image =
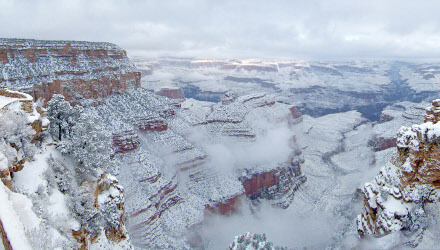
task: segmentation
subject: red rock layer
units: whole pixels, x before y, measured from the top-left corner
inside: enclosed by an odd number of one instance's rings
[[[64,95],[66,100],[75,102],[84,99],[91,99],[95,100],[112,94],[125,92],[130,87],[139,87],[141,75],[134,67],[127,57],[126,52],[115,45],[106,43],[51,41],[28,40],[22,39],[0,39],[0,71],[8,63],[9,69],[6,75],[6,79],[0,77],[0,83],[5,82],[9,87],[24,89],[32,95],[35,100],[42,99],[47,103],[55,93]],[[10,70],[12,66],[18,70]]]
[[[114,74],[101,76],[95,79],[90,79],[86,80],[82,79],[60,80],[55,80],[52,82],[44,82],[39,85],[35,85],[31,93],[35,100],[42,99],[46,102],[52,98],[53,94],[62,94],[67,101],[73,102],[78,99],[78,94],[85,99],[97,99],[105,97],[112,94],[123,93],[130,87],[140,87],[140,72],[128,72],[124,73],[116,72]]]
[[[274,186],[278,184],[280,180],[278,175],[277,174],[277,170],[272,170],[272,171],[253,174],[251,178],[249,179],[245,179],[243,182],[243,186],[245,190],[245,194],[249,196],[256,195],[257,195],[262,192],[264,188],[268,188]]]
[[[2,222],[0,220],[0,236],[2,240],[4,249],[7,250],[12,250],[12,247],[9,240],[8,241],[7,235],[4,229]]]
[[[185,99],[184,93],[182,89],[180,88],[163,88],[156,92],[159,95],[167,97],[173,99]]]
[[[208,206],[205,208],[205,212],[223,215],[229,215],[233,214],[239,209],[240,203],[242,199],[242,195],[239,195],[221,202],[216,203],[212,206]]]
[[[168,125],[166,121],[162,119],[143,118],[139,118],[137,122],[138,129],[144,132],[149,131],[154,131],[158,132],[165,131],[168,129]]]
[[[391,116],[386,114],[382,114],[380,118],[379,123],[382,123],[386,122],[391,121],[395,118]]]
[[[137,149],[140,144],[138,134],[134,131],[126,131],[121,134],[115,135],[113,135],[113,147],[115,151],[115,153],[125,153]]]
[[[302,114],[295,106],[293,106],[289,109],[290,111],[290,115],[291,113],[292,118],[297,119],[295,118],[299,118],[303,115]]]

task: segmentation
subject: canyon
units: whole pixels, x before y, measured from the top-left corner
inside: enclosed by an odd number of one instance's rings
[[[33,114],[40,110],[47,130],[46,107],[53,94],[61,94],[72,106],[82,106],[81,112],[95,116],[104,124],[114,152],[110,157],[118,168],[112,172],[118,180],[110,176],[110,186],[100,187],[105,174],[97,182],[97,191],[90,190],[97,198],[94,203],[98,213],[105,213],[109,204],[115,203],[119,226],[106,229],[101,233],[90,232],[90,225],[75,222],[70,237],[67,229],[57,240],[76,242],[83,247],[110,245],[129,248],[133,245],[139,247],[160,247],[191,246],[191,241],[185,238],[188,229],[199,226],[209,214],[234,214],[234,203],[238,198],[244,201],[268,199],[276,206],[288,207],[296,190],[306,179],[301,173],[301,152],[294,144],[288,145],[285,141],[286,153],[281,159],[264,159],[256,164],[265,165],[260,169],[244,162],[233,164],[228,171],[218,168],[212,154],[206,153],[214,143],[239,143],[249,146],[259,144],[259,138],[269,128],[253,123],[256,116],[267,116],[267,121],[274,118],[281,127],[298,118],[292,115],[288,105],[275,102],[271,96],[264,93],[256,95],[243,96],[225,103],[220,103],[210,112],[206,112],[195,103],[195,107],[186,105],[182,90],[162,89],[155,94],[140,87],[140,73],[126,56],[126,52],[113,44],[69,41],[46,41],[15,39],[1,39],[2,84],[5,93],[19,93],[29,99]],[[23,178],[39,169],[40,173],[35,178],[41,182],[51,182],[43,172],[50,168],[48,153],[56,154],[55,162],[64,161],[67,168],[75,168],[71,159],[58,151],[52,144],[59,148],[60,142],[51,142],[46,131],[41,130],[41,141],[36,143],[38,163],[34,163],[36,155],[22,161],[21,168],[9,167],[2,169],[2,180],[7,187],[26,196],[30,194]],[[195,130],[204,134],[204,140],[195,139]],[[100,199],[110,200],[101,212]],[[44,192],[60,192],[48,185]],[[50,227],[63,227],[59,223],[51,222]],[[63,200],[68,200],[68,194],[60,194]],[[30,236],[26,236],[33,246],[35,240]],[[271,175],[273,180],[260,182]],[[3,236],[10,240],[7,229]],[[104,199],[101,194],[112,194]],[[32,203],[36,202],[33,197],[28,197]],[[20,172],[14,178],[13,172]],[[115,195],[118,189],[121,195]],[[43,210],[51,208],[42,206]]]
[[[5,248],[35,247],[102,248],[240,248],[239,245],[261,244],[269,246],[350,248],[371,245],[380,247],[387,238],[399,243],[391,246],[431,247],[435,242],[435,230],[428,221],[437,218],[436,210],[438,179],[437,129],[440,106],[438,99],[425,109],[440,92],[437,65],[379,61],[356,61],[334,62],[180,58],[176,57],[144,58],[135,56],[131,61],[124,50],[111,43],[17,39],[0,39],[0,118],[6,121],[20,113],[20,134],[2,132],[0,163],[0,194],[11,214],[0,208],[0,232]],[[86,180],[74,171],[82,165],[68,151],[69,141],[51,136],[47,104],[52,96],[62,94],[73,115],[65,123],[75,119],[75,112],[94,118],[112,151],[106,156],[111,162],[109,169],[102,163],[96,176]],[[45,227],[53,238],[45,245],[35,237],[45,232]],[[298,223],[305,225],[301,230],[291,227]],[[100,137],[87,133],[92,141]],[[289,233],[290,237],[281,237],[284,231]],[[78,207],[78,202],[90,210]]]

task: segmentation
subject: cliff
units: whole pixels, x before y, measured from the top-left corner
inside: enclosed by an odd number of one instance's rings
[[[127,56],[126,52],[112,43],[65,41],[50,41],[26,39],[4,39],[0,40],[0,85],[11,89],[18,90],[31,94],[35,100],[44,99],[46,103],[55,93],[64,95],[67,101],[80,102],[88,99],[94,101],[114,93],[121,93],[131,87],[139,87],[141,76]]]
[[[407,235],[416,235],[406,243],[412,246],[417,246],[423,239],[425,230],[436,221],[438,214],[430,212],[430,207],[437,206],[440,201],[439,195],[440,179],[440,134],[439,112],[440,100],[434,100],[431,107],[426,109],[425,123],[408,127],[402,127],[397,134],[397,153],[391,161],[385,166],[371,183],[366,183],[363,189],[365,199],[363,212],[357,218],[358,231],[361,236],[371,234],[381,237],[395,231],[405,231]]]

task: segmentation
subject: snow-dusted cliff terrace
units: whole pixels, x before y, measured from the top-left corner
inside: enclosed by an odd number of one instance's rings
[[[47,102],[54,93],[62,94],[69,100],[74,100],[104,97],[112,93],[121,93],[130,87],[136,87],[140,85],[140,74],[127,56],[125,51],[111,43],[68,41],[49,41],[26,39],[10,39],[0,38],[0,85],[13,89],[26,91],[37,99],[44,98]]]

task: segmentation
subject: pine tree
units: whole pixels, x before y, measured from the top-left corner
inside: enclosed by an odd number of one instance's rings
[[[48,103],[48,118],[50,122],[50,128],[49,130],[53,137],[57,138],[60,141],[65,138],[71,137],[71,132],[72,128],[79,116],[83,109],[81,106],[75,106],[74,108],[68,103],[70,102],[65,101],[64,96],[57,94],[56,93]]]
[[[97,167],[107,171],[110,170],[112,164],[110,160],[110,156],[112,152],[112,147],[110,135],[105,129],[102,122],[96,114],[91,114],[82,112],[72,129],[71,140],[72,154],[77,160],[80,165],[78,169],[80,173],[85,173],[92,174],[92,176],[96,176]]]

